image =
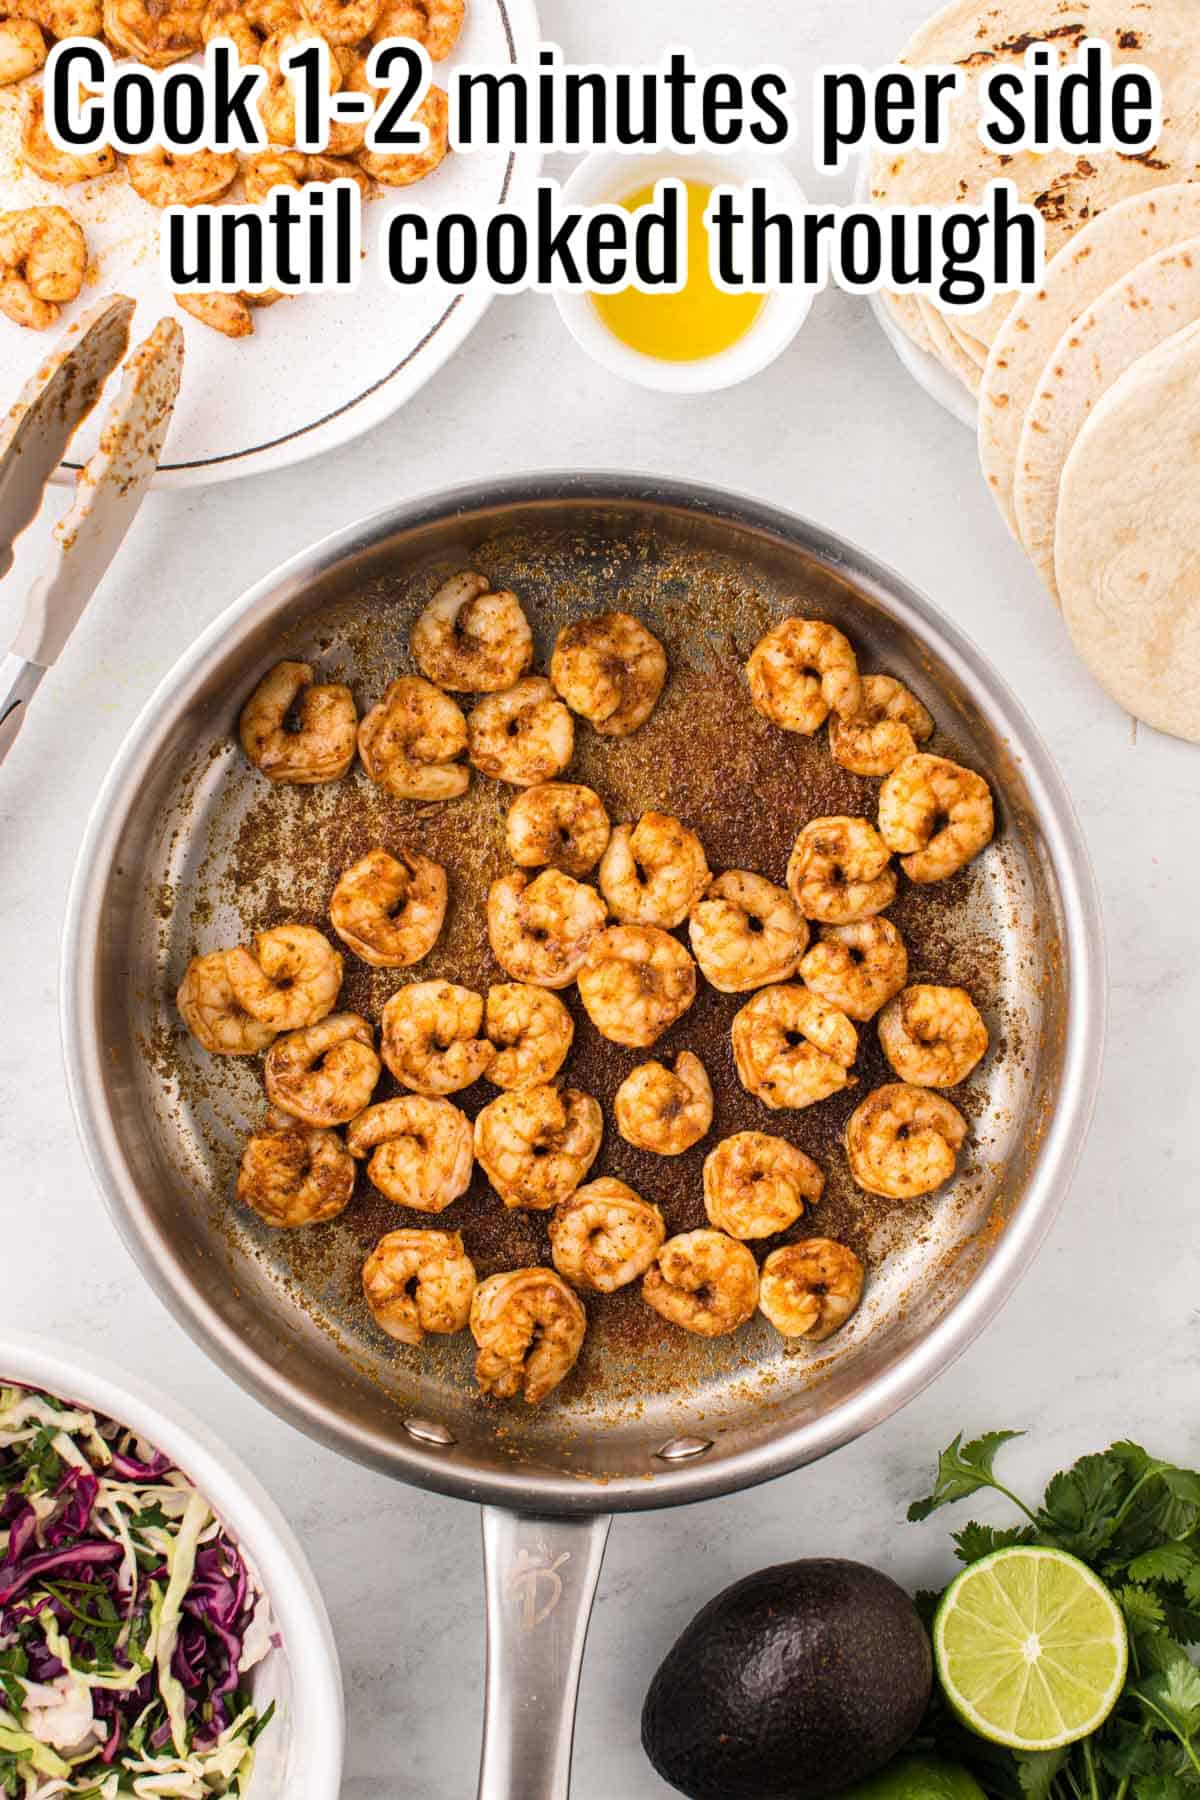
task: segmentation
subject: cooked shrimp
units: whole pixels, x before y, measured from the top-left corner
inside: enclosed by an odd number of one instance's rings
[[[488,1071],[495,1056],[494,1046],[479,1036],[484,1010],[483,998],[468,988],[436,980],[409,984],[390,997],[381,1011],[382,1055],[389,1070],[400,1084],[423,1095],[443,1095],[465,1089]]]
[[[846,1125],[847,1152],[854,1181],[868,1192],[895,1199],[909,1199],[934,1191],[954,1175],[958,1153],[967,1135],[967,1124],[961,1113],[940,1094],[902,1083],[891,1083],[872,1092],[856,1108]]]
[[[304,23],[299,0],[208,0],[201,21],[201,33],[205,45],[217,37],[229,38],[235,45],[242,63],[258,64],[264,42],[278,31],[298,28]]]
[[[691,947],[702,973],[712,986],[724,993],[746,992],[768,984],[789,980],[795,973],[808,941],[808,924],[786,891],[753,872],[734,870],[715,877],[691,910],[689,928]]]
[[[231,339],[242,339],[253,335],[254,327],[252,305],[267,303],[260,298],[240,293],[188,291],[174,294],[175,302],[182,310],[205,326]]]
[[[885,776],[934,733],[934,720],[926,708],[901,682],[889,676],[863,676],[861,711],[848,719],[835,714],[829,719],[829,745],[835,761],[854,774],[866,777]]]
[[[425,1228],[396,1230],[384,1236],[375,1246],[362,1267],[363,1294],[377,1324],[390,1336],[405,1345],[420,1346],[426,1333],[450,1335],[466,1329],[476,1288],[476,1270],[466,1253],[461,1234]]]
[[[177,1006],[189,1030],[203,1048],[214,1054],[241,1056],[255,1055],[267,1049],[277,1035],[274,1029],[251,1016],[238,1002],[229,977],[226,950],[195,957],[189,964],[177,993]]]
[[[855,1312],[862,1294],[865,1272],[859,1257],[845,1245],[830,1239],[814,1238],[781,1247],[768,1255],[761,1270],[759,1306],[772,1325],[786,1338],[801,1337],[820,1343],[842,1327]]]
[[[594,1098],[577,1090],[546,1085],[505,1092],[481,1110],[475,1122],[475,1155],[506,1207],[546,1211],[568,1197],[581,1183],[599,1152],[603,1131],[602,1111]]]
[[[857,1032],[845,1014],[799,984],[784,984],[760,990],[736,1015],[731,1026],[736,1071],[744,1087],[772,1109],[807,1107],[856,1083],[849,1071],[857,1054]]]
[[[378,21],[383,0],[302,0],[304,16],[316,33],[332,46],[353,46],[370,36]]]
[[[312,785],[338,779],[348,771],[355,754],[357,712],[351,690],[344,684],[314,684],[313,668],[305,662],[281,661],[264,676],[243,708],[239,723],[240,742],[251,763],[269,780],[279,784]]]
[[[887,847],[900,855],[903,870],[913,882],[925,884],[946,879],[964,866],[993,839],[994,827],[993,799],[987,783],[979,775],[944,758],[918,752],[904,761],[886,778],[879,795],[879,828]]]
[[[621,1083],[614,1098],[614,1115],[620,1135],[636,1148],[666,1156],[678,1156],[703,1139],[712,1124],[713,1094],[708,1076],[700,1057],[685,1049],[676,1056],[673,1070],[657,1060],[638,1065]]]
[[[104,33],[114,47],[153,68],[163,68],[202,49],[203,0],[104,0],[102,17]]]
[[[331,1130],[304,1128],[290,1121],[287,1126],[260,1131],[251,1136],[244,1149],[236,1190],[238,1200],[253,1209],[267,1225],[280,1229],[292,1229],[324,1222],[340,1214],[352,1198],[355,1178],[354,1165],[338,1135]]]
[[[46,32],[54,39],[82,36],[100,38],[103,29],[101,0],[29,0],[26,16],[36,16]]]
[[[610,837],[610,822],[603,804],[591,788],[576,784],[551,782],[529,788],[514,800],[506,819],[506,842],[513,862],[524,869],[550,865],[572,876],[583,876],[599,862]]]
[[[516,980],[554,989],[566,987],[578,974],[590,946],[605,922],[605,905],[595,890],[550,867],[533,878],[519,870],[494,882],[488,892],[487,909],[488,932],[493,953],[504,970]]]
[[[883,911],[895,898],[897,879],[888,847],[869,820],[835,815],[812,820],[800,831],[787,866],[787,884],[792,895],[805,917],[831,924],[849,924]]]
[[[0,8],[0,86],[11,85],[28,77],[44,66],[48,50],[40,24],[34,18],[18,17],[7,14],[6,9]]]
[[[310,183],[348,179],[354,181],[364,199],[369,196],[370,182],[358,165],[347,158],[320,153],[307,153],[276,148],[244,160],[240,168],[246,201],[256,205],[267,199],[274,188],[283,187],[297,192]]]
[[[481,1391],[506,1399],[522,1394],[527,1404],[538,1405],[568,1374],[578,1358],[587,1328],[586,1314],[577,1297],[555,1271],[535,1266],[494,1275],[478,1286],[471,1306],[470,1328],[478,1348],[475,1375]]]
[[[553,685],[571,710],[588,720],[599,734],[618,737],[629,735],[647,721],[660,696],[667,676],[667,657],[659,640],[631,614],[612,612],[569,624],[559,633],[552,656],[550,673]]]
[[[426,857],[401,850],[397,856],[380,847],[369,851],[341,874],[330,899],[330,922],[342,942],[369,965],[381,968],[406,968],[420,961],[432,950],[442,930],[447,906],[447,880],[444,868]]]
[[[353,1120],[346,1133],[347,1150],[355,1159],[367,1159],[367,1175],[374,1187],[394,1204],[425,1213],[440,1213],[468,1191],[474,1159],[471,1121],[452,1103],[444,1098],[410,1094],[368,1107]]]
[[[964,1081],[987,1051],[989,1039],[988,1029],[969,995],[962,988],[920,984],[906,988],[883,1009],[878,1025],[880,1044],[896,1075],[904,1082],[921,1087],[947,1088]]]
[[[238,173],[238,160],[235,154],[201,150],[187,154],[157,147],[128,157],[126,165],[130,184],[138,195],[150,204],[162,208],[178,205],[212,204],[230,188]]]
[[[713,1226],[741,1240],[769,1237],[787,1229],[821,1198],[825,1178],[816,1163],[790,1142],[776,1135],[747,1130],[724,1139],[706,1158],[703,1173],[704,1208]]]
[[[666,1320],[702,1337],[717,1337],[733,1333],[752,1317],[758,1302],[758,1270],[750,1250],[719,1231],[699,1230],[672,1237],[663,1245],[643,1281],[642,1295],[648,1304]]]
[[[669,929],[682,923],[711,880],[704,849],[698,837],[673,816],[653,811],[643,814],[636,826],[627,824],[616,826],[599,866],[598,882],[612,914],[622,923],[652,925]]]
[[[495,693],[513,687],[533,661],[533,634],[518,597],[507,589],[493,590],[486,576],[466,570],[444,583],[416,621],[410,636],[410,649],[423,674],[441,688],[457,692]]]
[[[0,214],[0,312],[19,325],[38,330],[49,328],[58,320],[62,305],[78,296],[86,273],[87,253],[83,231],[66,209],[51,205]]]
[[[908,977],[908,955],[899,930],[885,917],[875,917],[845,925],[822,925],[819,940],[802,959],[798,970],[806,985],[854,1021],[868,1022],[891,997],[902,989]]]
[[[461,710],[450,697],[421,677],[403,676],[390,684],[380,702],[366,714],[358,730],[358,746],[363,765],[370,779],[398,799],[434,801],[458,797],[466,791],[471,776],[460,760],[467,750],[467,726]]]
[[[524,983],[492,985],[487,996],[484,1029],[497,1054],[487,1072],[489,1080],[502,1089],[517,1089],[551,1082],[566,1060],[574,1037],[574,1022],[564,1003],[548,989]]]
[[[788,731],[810,735],[816,732],[831,712],[843,718],[855,717],[862,707],[862,688],[854,649],[840,631],[826,623],[790,616],[765,635],[753,650],[746,666],[753,706],[770,721]]]
[[[543,677],[528,676],[511,688],[483,699],[468,716],[468,757],[472,765],[487,777],[526,788],[550,780],[567,768],[574,750],[574,728],[571,713],[556,696],[550,682]]]
[[[289,148],[294,146],[297,134],[296,95],[299,76],[288,72],[283,65],[284,57],[312,42],[316,36],[312,27],[303,22],[274,31],[262,45],[257,61],[267,74],[267,83],[259,95],[258,105],[259,117],[270,143]],[[326,90],[331,96],[339,91],[342,81],[341,67],[331,51],[327,63]]]
[[[450,55],[460,35],[464,21],[466,0],[386,0],[372,34],[373,41],[377,43],[389,38],[410,38],[423,45],[432,61],[441,61]]]
[[[404,186],[414,184],[435,172],[449,153],[449,103],[446,91],[432,84],[411,116],[412,122],[426,128],[429,140],[425,149],[411,152],[403,152],[364,148],[358,152],[357,160],[366,173],[384,186]],[[516,677],[512,674],[501,685],[507,686]],[[474,688],[468,691],[491,691],[485,688]],[[529,658],[521,667],[527,667]]]
[[[319,1022],[334,1010],[342,982],[343,959],[319,930],[297,923],[287,923],[256,934],[253,952],[242,945],[226,952],[226,969],[238,1004],[255,1019],[277,1031],[294,1031]]]
[[[607,1293],[624,1287],[646,1272],[665,1240],[666,1229],[659,1207],[644,1200],[621,1180],[603,1177],[578,1189],[576,1193],[558,1205],[548,1227],[554,1267],[577,1289]]]
[[[317,183],[331,183],[338,180],[353,181],[364,201],[370,198],[372,192],[370,179],[342,146],[346,141],[347,125],[334,119],[331,123],[331,134],[335,125],[338,129],[338,136],[331,135],[331,147],[336,142],[339,147],[337,154],[315,152],[304,155],[302,186]]]
[[[312,1127],[327,1127],[351,1121],[368,1105],[383,1068],[375,1049],[372,1025],[356,1014],[343,1013],[330,1015],[317,1023],[277,1038],[269,1050],[264,1063],[264,1080],[268,1097],[278,1109]]]
[[[46,181],[60,185],[70,185],[111,173],[117,167],[115,151],[108,145],[84,152],[67,151],[58,147],[49,136],[44,118],[44,92],[40,85],[29,91],[26,97],[21,130],[21,152],[26,164]]]
[[[594,938],[577,978],[579,995],[595,1028],[609,1040],[633,1048],[648,1048],[693,1005],[696,989],[696,966],[685,948],[672,935],[654,926],[632,925],[609,927]]]

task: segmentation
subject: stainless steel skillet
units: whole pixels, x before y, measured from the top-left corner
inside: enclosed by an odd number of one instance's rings
[[[149,702],[105,781],[81,850],[67,915],[62,986],[65,1046],[73,1100],[92,1165],[125,1241],[163,1300],[224,1368],[279,1413],[334,1448],[413,1483],[482,1503],[490,1633],[482,1796],[558,1800],[567,1792],[573,1706],[586,1623],[612,1512],[709,1498],[794,1469],[870,1429],[925,1386],[991,1318],[1030,1261],[1061,1199],[1093,1105],[1103,1031],[1103,957],[1097,899],[1078,829],[1056,772],[1024,711],[958,630],[894,574],[810,524],[744,499],[656,479],[548,474],[464,489],[396,506],[305,551],[236,602],[195,644]],[[894,913],[912,952],[914,978],[962,980],[984,1002],[995,1049],[958,1099],[972,1119],[972,1152],[951,1190],[915,1207],[869,1203],[849,1182],[837,1139],[853,1099],[769,1120],[830,1170],[816,1228],[854,1240],[873,1271],[867,1300],[850,1329],[818,1349],[791,1351],[760,1321],[730,1340],[684,1342],[628,1293],[594,1305],[580,1368],[552,1402],[537,1411],[483,1403],[473,1392],[468,1341],[403,1352],[364,1321],[356,1275],[365,1247],[396,1222],[394,1210],[365,1194],[332,1226],[273,1236],[228,1204],[239,1141],[263,1105],[254,1068],[214,1066],[183,1041],[169,1001],[187,957],[287,915],[321,920],[335,871],[370,842],[415,840],[451,868],[456,904],[429,970],[481,986],[493,977],[479,914],[482,887],[502,866],[503,792],[477,779],[470,800],[439,810],[397,808],[356,774],[334,788],[266,791],[232,741],[239,705],[262,671],[281,655],[301,655],[350,680],[367,706],[401,666],[414,613],[446,572],[470,561],[523,594],[544,656],[564,619],[620,604],[642,615],[667,641],[672,681],[650,727],[615,746],[581,729],[574,775],[599,787],[617,818],[658,804],[697,826],[715,867],[750,866],[779,879],[797,825],[820,812],[870,810],[875,788],[835,769],[821,740],[786,739],[754,716],[741,688],[740,663],[766,623],[797,603],[849,633],[865,667],[900,675],[935,713],[941,747],[988,775],[998,802],[998,842],[964,875],[936,890],[906,889]],[[661,1045],[700,1047],[717,1091],[716,1135],[764,1122],[734,1080],[727,1047],[731,1001],[706,995]],[[610,1133],[595,1172],[617,1173],[660,1201],[674,1231],[701,1222],[697,1161],[643,1159]],[[454,1215],[482,1271],[546,1257],[542,1221],[498,1212],[481,1185]],[[604,1102],[636,1059],[581,1032],[569,1074]],[[346,1002],[371,1011],[399,978],[351,974]],[[886,1074],[865,1029],[859,1094]]]

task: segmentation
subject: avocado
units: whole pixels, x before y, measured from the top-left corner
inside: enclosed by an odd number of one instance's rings
[[[693,1800],[818,1800],[838,1793],[888,1763],[912,1736],[923,1716],[931,1690],[932,1666],[928,1637],[907,1595],[887,1577],[866,1565],[835,1559],[809,1559],[768,1568],[741,1580],[709,1602],[679,1637],[652,1679],[642,1713],[642,1743],[662,1778]]]

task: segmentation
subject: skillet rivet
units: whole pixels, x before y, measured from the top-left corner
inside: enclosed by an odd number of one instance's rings
[[[670,1462],[683,1461],[699,1456],[713,1448],[713,1441],[704,1438],[683,1436],[666,1441],[655,1454],[658,1459]]]
[[[435,1422],[419,1418],[413,1418],[402,1421],[404,1428],[412,1438],[421,1443],[437,1447],[446,1447],[454,1444],[456,1440],[453,1434],[444,1426]]]

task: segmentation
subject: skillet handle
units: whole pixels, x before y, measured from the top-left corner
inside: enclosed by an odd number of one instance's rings
[[[487,1617],[486,1697],[478,1800],[567,1800],[577,1692],[587,1628],[611,1523],[609,1515],[574,1518],[533,1517],[484,1506],[482,1520]]]

